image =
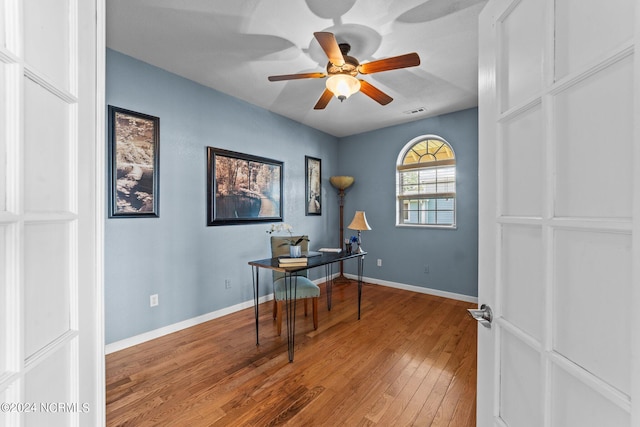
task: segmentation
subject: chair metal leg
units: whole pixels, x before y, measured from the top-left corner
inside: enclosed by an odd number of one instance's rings
[[[314,297],[313,299],[312,297],[312,306],[313,320],[314,330],[318,330],[318,302],[319,298],[318,297]]]
[[[276,301],[275,304],[276,310],[275,308],[276,313],[277,333],[278,337],[279,336],[281,335],[282,327],[282,314],[283,308],[282,306],[283,302],[281,301]]]

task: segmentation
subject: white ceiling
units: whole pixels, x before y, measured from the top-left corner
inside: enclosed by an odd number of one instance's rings
[[[477,17],[487,0],[107,0],[107,47],[330,134],[341,137],[477,106]],[[384,107],[362,93],[357,93],[342,103],[334,98],[323,111],[312,109],[324,90],[325,79],[309,79],[269,82],[267,76],[311,72],[325,72],[328,59],[312,34],[319,31],[333,32],[338,42],[348,42],[351,46],[350,54],[362,63],[417,51],[421,59],[420,66],[366,75],[361,77],[395,99]],[[413,114],[404,113],[421,108],[426,111]]]

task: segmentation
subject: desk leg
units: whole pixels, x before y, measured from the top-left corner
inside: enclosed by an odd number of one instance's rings
[[[362,287],[363,283],[362,284],[363,272],[364,260],[364,256],[360,256],[359,258],[358,256],[358,320],[360,320],[361,304]]]
[[[327,307],[328,311],[331,311],[332,305],[332,289],[333,285],[332,268],[333,263],[330,263],[325,265],[325,274],[326,278],[325,283],[326,283],[327,303]]]
[[[296,305],[297,299],[296,300],[297,292],[297,275],[293,275],[289,273],[285,273],[285,302],[287,326],[287,333],[288,351],[289,361],[293,362],[294,357],[295,335]]]
[[[259,344],[259,308],[258,304],[259,298],[259,267],[252,266],[253,289],[254,293],[254,305],[255,317],[256,339],[256,346],[260,345]]]

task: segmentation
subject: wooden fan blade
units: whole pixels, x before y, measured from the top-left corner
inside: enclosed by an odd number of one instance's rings
[[[317,78],[323,78],[327,75],[323,73],[301,73],[299,74],[280,75],[274,76],[269,76],[268,79],[270,81],[295,80],[294,79]]]
[[[342,53],[333,33],[327,32],[315,32],[314,35],[317,40],[332,64],[339,67],[344,65],[345,63]]]
[[[317,102],[313,109],[317,110],[324,109],[332,98],[333,94],[330,90],[326,89],[325,89],[319,100]]]
[[[390,103],[393,99],[388,95],[378,89],[374,86],[363,80],[359,80],[361,85],[360,91],[382,105],[386,105]]]
[[[360,64],[359,68],[359,72],[363,74],[369,74],[391,70],[416,66],[420,64],[420,58],[416,52],[407,54],[389,58],[378,60],[363,64]]]

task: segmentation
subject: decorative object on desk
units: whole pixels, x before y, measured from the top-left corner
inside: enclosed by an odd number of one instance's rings
[[[357,244],[357,237],[355,236],[350,236],[349,238],[345,238],[344,240],[345,246],[345,250],[348,255],[350,255],[354,253],[356,253],[354,246],[355,245]]]
[[[357,249],[358,240],[357,236],[350,236],[348,244],[349,246],[349,252],[352,253],[359,253],[355,250]]]
[[[283,168],[283,162],[211,147],[207,147],[207,225],[211,226],[224,225],[231,225],[282,220]]]
[[[293,227],[286,223],[281,223],[279,224],[271,224],[270,230],[265,231],[269,234],[285,231],[289,233],[290,238],[284,238],[282,246],[289,245],[289,251],[291,257],[300,257],[302,254],[302,249],[300,245],[303,242],[309,242],[308,236],[304,235],[300,236],[293,236]]]
[[[302,254],[302,251],[301,246],[297,245],[290,245],[289,248],[290,252],[290,256],[296,258],[300,258]]]
[[[308,237],[304,235],[300,236],[293,236],[293,227],[286,223],[282,223],[278,224],[272,224],[270,229],[266,231],[269,234],[285,231],[289,233],[290,238],[283,238],[282,246],[289,245],[289,253],[291,257],[300,257],[302,254],[302,247],[299,245],[303,242],[309,242]]]
[[[158,217],[159,173],[159,118],[152,116],[127,110],[109,105],[108,109],[109,115],[109,172],[110,192],[109,217]]]
[[[361,247],[361,231],[366,230],[371,230],[371,229],[367,221],[366,216],[364,211],[356,211],[356,212],[352,221],[349,225],[348,228],[352,230],[358,230],[357,239],[357,248],[355,253],[362,253],[363,251]]]
[[[322,211],[321,206],[321,159],[305,156],[305,162],[306,172],[305,179],[306,209],[305,213],[307,216],[312,215],[321,215]]]
[[[344,204],[345,190],[351,186],[354,182],[354,177],[348,176],[331,176],[330,179],[330,183],[338,190],[339,200],[339,238],[340,246],[342,246],[344,232],[343,217]],[[340,274],[339,278],[344,279],[343,270],[343,265],[342,260],[339,264]]]

